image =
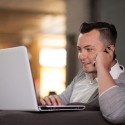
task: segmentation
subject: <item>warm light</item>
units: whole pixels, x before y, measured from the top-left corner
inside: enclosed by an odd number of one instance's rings
[[[54,48],[52,47],[56,48],[54,47],[61,48],[65,48],[66,46],[66,40],[64,35],[42,35],[42,38],[40,43],[39,43],[41,47],[45,47],[43,48],[47,47]]]
[[[42,68],[41,73],[41,82],[40,89],[41,87],[40,92],[40,96],[43,97],[48,96],[49,94],[49,92],[53,92],[53,91],[57,93],[55,94],[59,94],[65,90],[65,68]]]
[[[52,48],[43,48],[42,50],[41,48],[40,55],[40,63],[42,66],[57,67],[62,67],[66,66],[66,50],[62,48],[61,49],[59,48],[56,49]]]
[[[66,28],[65,25],[65,21],[66,19],[64,15],[47,15],[42,19],[41,28],[42,32],[42,36],[40,35],[41,42],[40,40],[39,44],[41,48],[39,60],[40,66],[41,64],[40,75],[40,95],[41,97],[48,96],[50,92],[56,92],[56,94],[60,94],[61,92],[65,90],[66,71],[66,48],[65,50],[66,44],[65,32]]]
[[[42,25],[41,28],[42,26],[42,31],[45,33],[59,33],[57,34],[61,33],[61,34],[65,33],[65,29],[66,31],[65,26],[65,16],[63,15],[58,16],[60,15],[55,16],[49,15],[47,16],[45,16],[42,21]]]
[[[40,95],[41,97],[48,96],[49,94],[49,92],[53,92],[53,91],[57,93],[58,94],[59,94],[65,90],[65,81],[66,77],[65,79],[66,73],[65,69],[66,63],[66,50],[62,48],[43,48],[42,50],[41,48],[40,55],[40,60],[41,68],[40,72],[41,70],[40,76],[41,74],[40,79],[41,77],[40,84]]]

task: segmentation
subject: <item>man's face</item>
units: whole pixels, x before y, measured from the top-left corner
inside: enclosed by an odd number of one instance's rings
[[[80,34],[78,38],[77,46],[78,52],[78,57],[82,65],[83,69],[86,73],[91,73],[96,72],[96,69],[93,64],[95,60],[96,56],[97,53],[101,51],[104,51],[105,47],[103,42],[102,42],[100,38],[100,34],[99,31],[95,30],[93,30],[87,33],[81,34]]]

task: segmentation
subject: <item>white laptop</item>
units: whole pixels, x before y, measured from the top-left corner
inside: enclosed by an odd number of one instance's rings
[[[20,47],[15,47],[11,48],[3,49],[0,50],[0,110],[10,110],[29,111],[49,111],[76,110],[84,110],[85,106],[83,105],[74,105],[50,106],[38,106],[37,101],[34,85],[31,72],[29,59],[28,57],[27,48],[23,46],[18,46]]]

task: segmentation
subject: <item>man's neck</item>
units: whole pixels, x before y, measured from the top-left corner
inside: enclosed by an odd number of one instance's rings
[[[95,79],[97,76],[97,72],[95,71],[96,72],[86,73],[90,76],[91,76],[92,79]],[[114,60],[111,65],[112,68],[117,62],[118,61]]]
[[[115,60],[114,59],[111,65],[112,68],[117,62],[116,60]]]
[[[86,73],[94,80],[97,76],[97,72],[90,72],[92,73]]]

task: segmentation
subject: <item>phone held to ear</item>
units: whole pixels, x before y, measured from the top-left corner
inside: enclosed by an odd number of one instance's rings
[[[106,47],[104,51],[104,52],[108,53],[107,50],[107,48],[110,50],[112,48],[108,47]],[[113,60],[115,60],[116,56],[115,52],[113,55]],[[95,68],[95,61],[93,65]]]
[[[114,52],[113,54],[113,60],[117,59],[116,58],[116,54]],[[110,47],[106,47],[105,51],[104,52],[108,53],[106,49],[108,48],[110,50],[112,49]]]

